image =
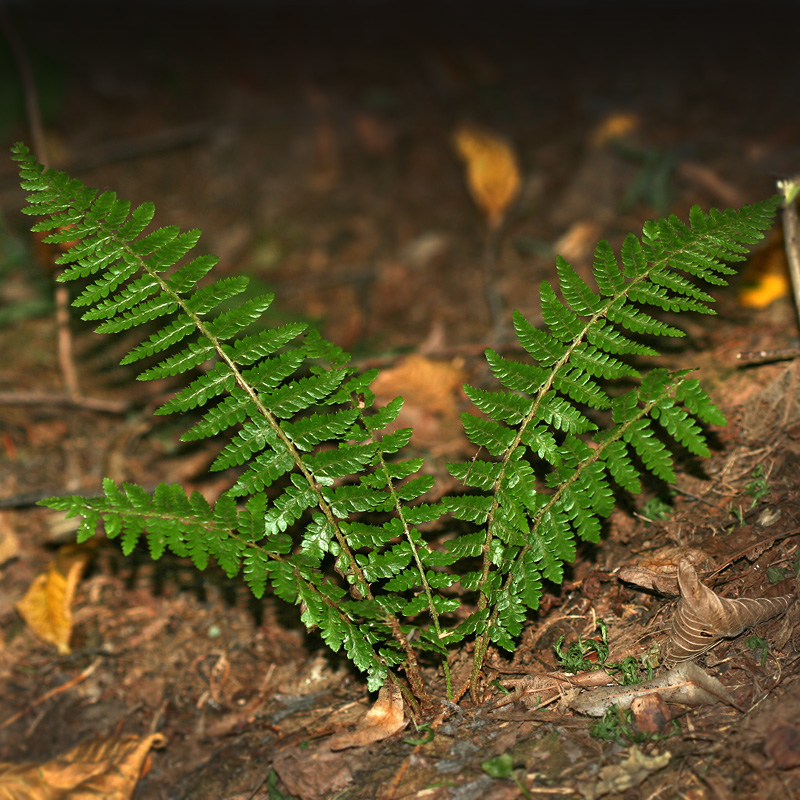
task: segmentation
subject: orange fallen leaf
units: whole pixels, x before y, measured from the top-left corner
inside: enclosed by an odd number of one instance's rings
[[[573,223],[568,230],[553,244],[553,250],[570,263],[587,261],[591,258],[597,241],[602,237],[603,226],[595,220],[583,220]]]
[[[612,141],[625,138],[639,127],[640,123],[638,115],[626,112],[614,112],[605,117],[595,128],[591,136],[591,144],[596,147],[601,147]]]
[[[416,353],[399,360],[395,366],[382,370],[371,386],[378,405],[384,405],[398,396],[404,397],[404,405],[391,429],[410,426],[413,430],[412,441],[413,446],[436,453],[457,453],[466,444],[460,420],[461,405],[465,400],[462,387],[467,378],[465,371],[455,363],[431,359]]]
[[[70,652],[69,643],[73,622],[71,608],[76,588],[84,569],[90,553],[86,548],[75,545],[68,545],[60,549],[57,559],[49,565],[47,570],[35,578],[25,595],[16,605],[18,611],[32,631],[43,641],[55,645],[62,655]]]
[[[17,535],[14,529],[12,512],[0,512],[0,569],[7,562],[17,557],[20,551],[19,540]]]
[[[456,150],[466,164],[468,186],[474,201],[486,216],[491,230],[500,226],[507,211],[519,192],[521,184],[521,179],[516,157],[511,145],[499,135],[474,126],[464,126],[456,130],[453,139]]]
[[[27,762],[18,764],[0,763],[0,798],[36,800],[128,800],[133,794],[140,775],[146,772],[150,748],[163,746],[165,739],[161,734],[152,734],[145,737],[127,736],[83,742],[66,753],[46,763]]]
[[[791,286],[784,246],[783,238],[775,238],[768,246],[754,255],[750,260],[742,275],[742,287],[739,292],[738,299],[739,305],[746,308],[765,308],[774,301],[790,294]]]
[[[362,747],[387,738],[403,728],[407,724],[404,715],[403,700],[400,688],[388,683],[381,688],[378,698],[373,706],[364,716],[355,730],[337,734],[332,737],[328,744],[330,750],[335,751],[355,747]]]

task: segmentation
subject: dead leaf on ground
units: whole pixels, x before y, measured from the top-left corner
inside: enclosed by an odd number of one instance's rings
[[[17,603],[16,608],[31,630],[42,640],[56,646],[61,655],[70,653],[69,642],[73,627],[72,604],[76,588],[88,560],[90,549],[79,545],[66,545],[59,551],[57,559],[49,565],[47,570],[35,578],[24,597]]]
[[[394,367],[382,370],[371,386],[378,405],[384,405],[398,396],[404,397],[404,404],[395,422],[390,428],[413,427],[412,445],[436,454],[454,454],[467,445],[460,419],[460,406],[463,396],[462,386],[466,380],[466,374],[462,368],[451,362],[433,360],[417,354],[412,354],[398,362]]]
[[[320,800],[331,797],[353,782],[353,775],[360,763],[361,755],[354,761],[348,754],[331,751],[328,742],[322,742],[305,750],[300,750],[296,745],[278,753],[273,762],[273,768],[291,796],[309,800]]]
[[[773,235],[769,244],[757,252],[751,257],[742,273],[738,302],[742,307],[760,309],[791,293],[791,281],[789,275],[783,238]]]
[[[793,595],[770,598],[747,598],[731,599],[722,597],[700,582],[695,567],[688,559],[682,559],[678,567],[678,579],[681,595],[672,620],[672,630],[662,652],[665,667],[696,658],[709,650],[724,638],[731,638],[739,635],[746,629],[769,619],[785,611],[794,599]]]
[[[506,213],[518,194],[521,186],[521,178],[515,154],[507,140],[495,133],[470,125],[460,126],[455,132],[453,139],[456,150],[467,166],[467,182],[472,198],[485,215],[491,229],[496,229],[501,225]]]
[[[637,746],[632,746],[626,759],[619,764],[605,767],[600,770],[599,781],[595,783],[584,783],[578,787],[580,792],[589,800],[594,800],[605,795],[613,793],[622,793],[640,784],[652,774],[666,767],[671,762],[671,752],[661,754],[645,755]]]
[[[636,113],[616,111],[609,114],[596,126],[591,135],[590,142],[595,148],[603,147],[616,140],[624,139],[633,133],[640,127],[641,121]]]
[[[576,696],[568,697],[565,703],[566,707],[578,713],[600,718],[614,703],[624,710],[632,707],[634,700],[656,693],[660,695],[664,701],[692,706],[711,704],[721,701],[736,707],[734,700],[724,685],[691,661],[687,661],[648,680],[634,685],[619,685],[596,688]]]
[[[148,770],[149,749],[163,746],[165,739],[161,734],[152,734],[146,737],[128,736],[83,742],[62,756],[45,763],[0,764],[0,797],[4,800],[126,800],[132,796],[140,776]]]
[[[334,735],[329,741],[328,746],[333,751],[341,750],[354,747],[362,747],[387,738],[402,729],[407,723],[404,716],[403,699],[400,689],[392,684],[388,684],[381,688],[378,698],[373,706],[364,716],[355,730]]]
[[[687,559],[699,572],[708,573],[716,569],[716,564],[713,558],[702,550],[675,546],[668,546],[659,549],[642,558],[637,558],[634,562],[621,566],[617,572],[618,579],[636,586],[655,591],[663,595],[670,596],[678,595],[680,591],[678,584],[678,565],[681,559]]]
[[[603,226],[595,220],[582,220],[574,223],[558,239],[553,246],[553,250],[574,266],[578,263],[587,261],[592,257],[598,239],[602,238]]]
[[[0,568],[7,562],[17,557],[20,550],[19,540],[14,528],[12,521],[12,512],[0,512]]]

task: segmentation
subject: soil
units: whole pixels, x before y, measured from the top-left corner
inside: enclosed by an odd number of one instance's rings
[[[648,218],[760,200],[800,167],[800,66],[793,43],[797,13],[753,8],[742,19],[710,11],[594,9],[557,10],[509,4],[308,3],[264,7],[216,5],[117,13],[112,26],[101,10],[24,6],[9,9],[35,67],[52,164],[135,203],[155,201],[158,223],[204,230],[200,249],[220,255],[219,274],[245,274],[278,297],[267,321],[311,320],[363,365],[386,367],[385,393],[406,395],[439,491],[448,487],[443,462],[474,455],[459,431],[460,383],[487,384],[483,347],[514,347],[508,330],[495,324],[484,283],[487,224],[468,193],[452,136],[459,125],[478,124],[507,138],[518,156],[523,187],[500,232],[492,281],[507,312],[516,307],[537,324],[539,283],[555,278],[554,253],[562,252],[585,274],[601,237],[616,247]],[[73,533],[60,516],[33,504],[38,497],[98,490],[103,475],[151,486],[172,480],[216,498],[228,479],[206,471],[219,446],[179,447],[180,422],[150,416],[169,385],[136,384],[118,363],[131,341],[101,340],[74,318],[75,354],[84,395],[129,403],[125,415],[26,399],[17,393],[62,394],[50,276],[19,212],[24,200],[11,163],[0,164],[0,299],[0,504],[0,632],[0,762],[48,762],[80,742],[122,735],[164,734],[166,746],[152,754],[133,795],[137,800],[237,798],[571,798],[800,798],[800,619],[797,606],[698,659],[726,687],[735,702],[672,706],[657,737],[606,739],[591,734],[592,720],[558,704],[536,710],[531,691],[499,709],[501,682],[556,670],[555,641],[597,638],[597,618],[608,626],[612,660],[640,652],[664,634],[675,600],[620,580],[620,567],[649,568],[698,550],[705,560],[704,581],[727,598],[793,594],[799,568],[800,365],[794,360],[742,366],[737,353],[794,344],[795,308],[786,293],[761,310],[740,304],[741,278],[715,292],[718,316],[681,319],[688,336],[670,345],[661,360],[671,368],[693,368],[728,418],[729,426],[712,431],[712,458],[683,462],[675,491],[652,486],[611,515],[601,545],[582,549],[563,586],[550,586],[541,610],[529,619],[514,657],[490,649],[478,698],[445,709],[432,738],[414,726],[372,745],[332,753],[328,736],[349,728],[374,701],[359,675],[302,627],[297,610],[268,595],[262,602],[212,569],[201,574],[179,559],[124,558],[114,543],[98,542],[76,591],[70,652],[61,654],[28,631],[14,606]],[[0,43],[0,139],[4,148],[29,136],[13,62]],[[745,269],[779,269],[783,243],[776,233]],[[481,764],[509,753],[515,779],[491,776]],[[616,124],[622,146],[602,136]],[[408,369],[410,355],[430,372]]]

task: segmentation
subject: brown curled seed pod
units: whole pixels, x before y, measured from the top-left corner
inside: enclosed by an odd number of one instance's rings
[[[678,568],[678,581],[681,595],[672,622],[672,629],[663,651],[663,664],[668,668],[678,663],[695,659],[709,650],[722,639],[735,637],[746,629],[771,618],[785,611],[794,599],[791,594],[773,598],[750,598],[730,599],[722,597],[700,582],[694,567],[688,559],[681,559]]]

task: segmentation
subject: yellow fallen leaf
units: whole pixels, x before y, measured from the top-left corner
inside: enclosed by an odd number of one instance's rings
[[[742,289],[739,295],[739,303],[742,307],[762,309],[766,307],[776,300],[786,296],[791,291],[791,286],[788,273],[772,274],[761,275],[755,285]]]
[[[507,211],[519,192],[521,181],[517,160],[512,148],[506,140],[497,134],[472,126],[461,126],[455,132],[453,139],[456,150],[466,164],[468,186],[474,201],[486,216],[491,230],[500,226]]]
[[[161,734],[152,734],[146,737],[128,736],[83,742],[65,754],[43,764],[31,762],[16,764],[0,762],[0,799],[5,800],[108,800],[129,800],[142,773],[146,771],[150,748],[163,746],[165,739]]]
[[[20,550],[18,537],[14,529],[12,512],[0,512],[0,569],[7,562],[18,556]]]
[[[398,361],[395,366],[382,370],[372,385],[378,405],[384,405],[399,395],[404,398],[404,405],[390,430],[402,427],[411,427],[413,431],[411,442],[413,446],[439,453],[457,453],[466,444],[460,419],[461,405],[464,400],[462,385],[468,380],[465,371],[453,362],[439,361],[416,354],[412,354]]]
[[[392,684],[386,684],[381,688],[378,698],[372,708],[367,712],[359,723],[355,730],[337,734],[332,737],[328,744],[330,750],[335,751],[353,747],[361,747],[385,739],[403,728],[406,724],[404,713],[402,693],[399,688]]]
[[[596,127],[593,131],[590,139],[592,146],[601,147],[614,140],[623,139],[639,127],[639,118],[636,114],[628,112],[614,112],[605,117]]]
[[[69,642],[73,623],[71,607],[76,588],[84,569],[89,556],[87,549],[74,545],[67,545],[60,550],[56,561],[52,562],[46,571],[35,578],[25,595],[16,605],[18,611],[32,631],[42,640],[56,646],[60,654],[70,653]]]
[[[742,275],[742,285],[738,298],[739,305],[746,308],[765,308],[776,300],[788,295],[791,291],[791,285],[782,238],[775,238],[768,246],[754,255],[750,260]]]

